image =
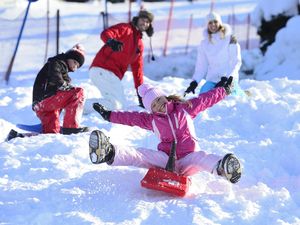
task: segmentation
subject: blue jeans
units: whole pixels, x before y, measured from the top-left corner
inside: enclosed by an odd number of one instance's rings
[[[238,96],[244,96],[246,95],[244,91],[244,89],[243,91],[239,85],[237,80],[232,81],[234,82],[234,87],[233,91],[231,95]],[[203,86],[202,86],[200,90],[200,94],[201,94],[213,89],[217,83],[209,81],[206,81]]]

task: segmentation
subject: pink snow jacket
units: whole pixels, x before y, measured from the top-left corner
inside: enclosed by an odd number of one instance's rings
[[[137,126],[141,128],[153,131],[161,141],[158,145],[158,150],[163,151],[169,155],[171,145],[175,138],[177,139],[176,152],[177,160],[196,150],[197,143],[194,127],[192,120],[201,112],[225,98],[226,94],[224,87],[218,87],[208,92],[201,94],[197,97],[189,100],[192,104],[192,107],[188,104],[180,102],[169,102],[167,105],[167,114],[158,113],[136,112],[132,112],[112,111],[110,117],[110,122],[131,126]]]

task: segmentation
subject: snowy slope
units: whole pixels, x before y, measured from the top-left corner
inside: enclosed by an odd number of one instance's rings
[[[300,80],[288,78],[290,65],[286,64],[287,77],[275,76],[279,73],[268,72],[268,80],[260,81],[245,78],[239,84],[253,94],[250,98],[228,97],[223,101],[198,116],[195,120],[199,145],[203,150],[220,154],[233,152],[241,159],[244,169],[243,177],[238,184],[232,185],[223,179],[207,173],[201,173],[193,176],[191,190],[185,198],[178,198],[141,188],[140,181],[148,170],[131,167],[112,167],[105,165],[94,165],[90,163],[88,152],[88,142],[89,134],[80,134],[67,136],[50,134],[21,139],[15,139],[9,142],[2,142],[11,128],[15,128],[15,123],[39,123],[31,108],[31,96],[34,73],[40,65],[38,60],[28,60],[23,50],[16,65],[16,71],[22,71],[22,61],[26,63],[22,75],[13,72],[9,86],[1,82],[0,95],[0,176],[0,224],[150,224],[210,224],[255,224],[260,225],[279,224],[300,224],[300,168],[299,164],[300,130]],[[187,55],[174,54],[168,57],[157,57],[157,61],[146,64],[146,81],[162,88],[168,94],[182,94],[190,82],[190,75],[172,76],[175,72],[186,74],[193,69],[194,53]],[[110,137],[112,143],[125,146],[141,146],[156,149],[157,140],[154,135],[141,129],[110,124],[104,120],[96,113],[83,116],[82,124],[104,131]],[[89,98],[97,97],[98,93],[87,78],[88,64],[94,54],[90,52],[87,64],[79,71],[72,75],[74,83],[85,88]],[[123,82],[127,94],[128,110],[138,110],[131,73],[128,71]],[[160,13],[166,3],[148,4]],[[94,43],[87,43],[88,49],[99,49],[95,33]],[[79,7],[74,4],[69,9],[81,11],[85,7]],[[256,1],[241,1],[240,5],[248,4],[253,5]],[[283,42],[278,47],[274,44],[273,49],[286,49]],[[35,45],[34,40],[27,39],[26,43],[31,47]],[[76,41],[65,38],[64,43],[72,43]],[[238,1],[221,1],[229,5]],[[273,65],[265,57],[265,65]],[[112,6],[117,11],[121,6]],[[268,71],[275,69],[274,64]],[[165,76],[159,76],[163,72]]]

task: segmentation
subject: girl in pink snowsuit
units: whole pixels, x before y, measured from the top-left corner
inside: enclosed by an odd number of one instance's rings
[[[106,162],[110,165],[115,166],[133,166],[146,168],[155,167],[165,168],[167,163],[172,143],[174,140],[176,144],[176,155],[175,170],[177,173],[189,176],[201,171],[214,172],[225,177],[233,183],[237,182],[241,175],[241,167],[237,158],[232,154],[227,154],[224,158],[215,154],[208,154],[204,151],[200,151],[198,145],[194,127],[193,120],[200,112],[212,106],[225,98],[230,91],[231,82],[221,84],[225,87],[218,87],[189,100],[185,101],[174,95],[167,97],[162,91],[147,84],[143,84],[139,86],[138,91],[143,101],[145,108],[151,112],[134,112],[112,111],[105,110],[103,106],[97,103],[94,104],[94,109],[101,114],[103,118],[113,123],[121,124],[131,126],[136,126],[154,132],[160,140],[156,150],[152,150],[144,148],[127,147],[123,147],[110,144],[105,135],[99,131],[93,131],[90,137],[90,158],[93,163],[99,163]],[[232,167],[230,172],[227,167],[230,160]]]

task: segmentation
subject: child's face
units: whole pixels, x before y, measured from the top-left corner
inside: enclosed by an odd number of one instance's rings
[[[69,70],[73,72],[77,70],[78,69],[80,65],[79,64],[76,60],[72,59],[67,59],[67,62]]]
[[[151,105],[151,109],[153,113],[158,113],[156,112],[162,113],[166,113],[166,105],[168,101],[166,97],[164,96],[160,96],[162,97],[156,97],[158,98],[154,99]]]

